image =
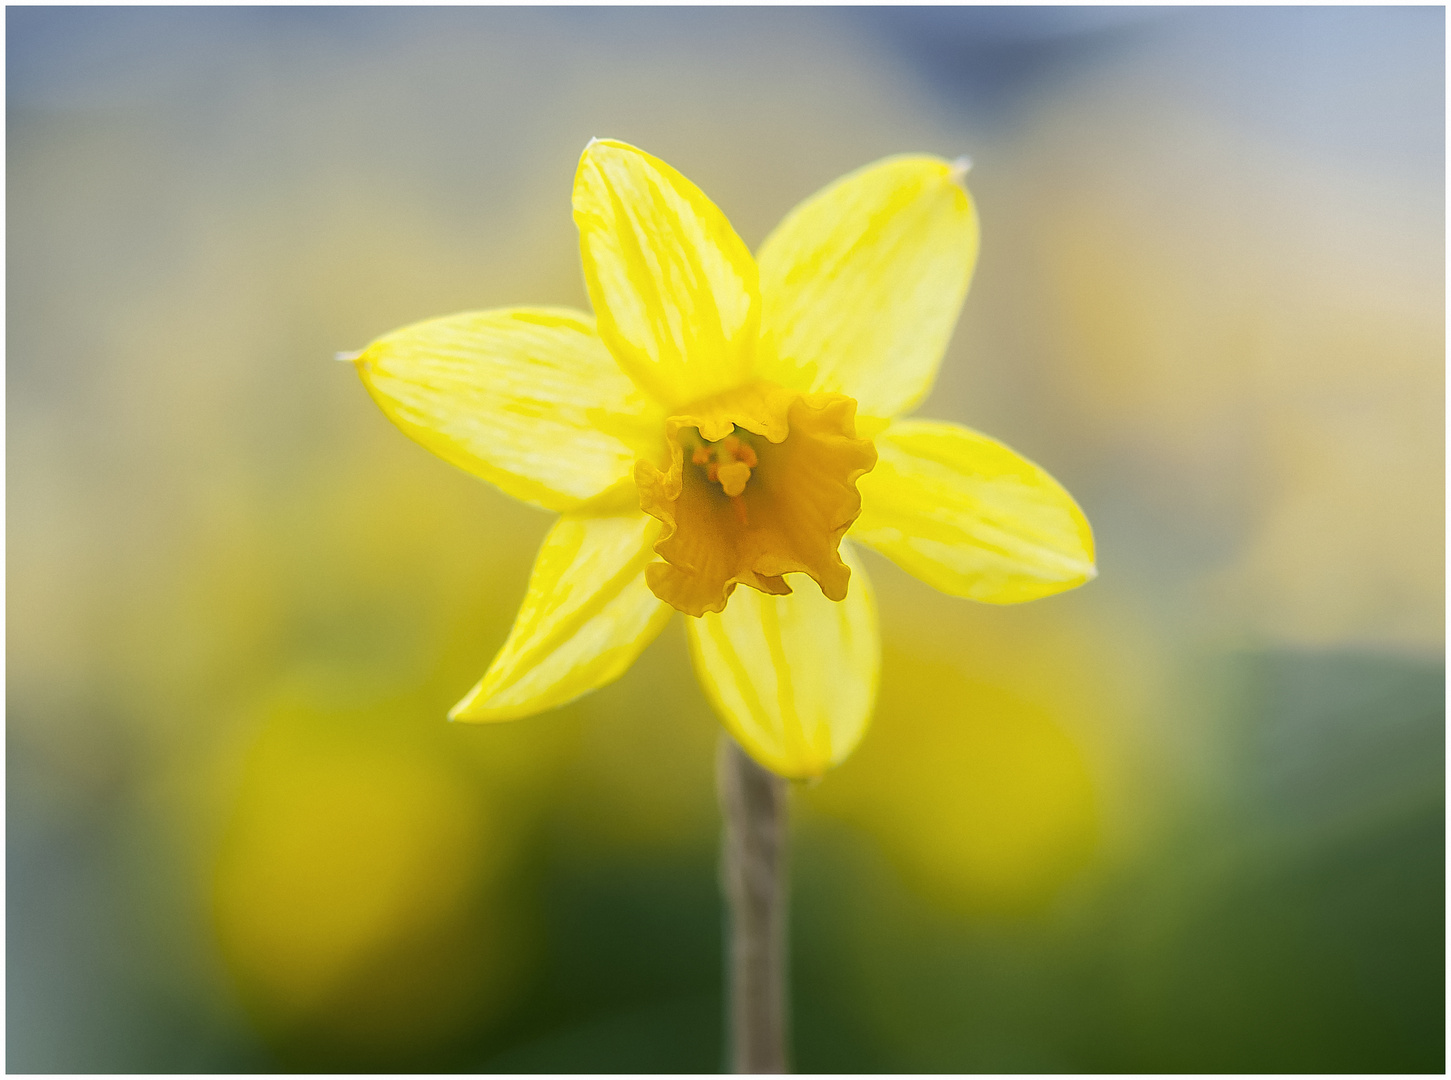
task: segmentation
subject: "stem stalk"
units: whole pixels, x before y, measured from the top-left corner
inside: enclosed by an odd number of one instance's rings
[[[787,1073],[787,929],[788,783],[752,760],[729,735],[722,734],[717,760],[717,774],[723,820],[721,883],[728,914],[727,971],[731,1066],[734,1073]]]

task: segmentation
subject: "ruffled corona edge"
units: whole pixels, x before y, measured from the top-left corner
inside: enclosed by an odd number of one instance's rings
[[[840,394],[803,394],[768,383],[759,383],[705,401],[666,421],[669,464],[663,471],[650,461],[638,461],[634,473],[642,510],[664,523],[664,531],[654,550],[666,561],[646,567],[646,580],[657,597],[691,616],[722,611],[736,586],[743,583],[770,595],[790,594],[785,573],[809,574],[829,599],[840,602],[846,595],[851,572],[839,556],[840,539],[862,510],[855,482],[874,467],[877,454],[871,441],[855,436],[856,401]],[[684,444],[698,435],[711,444],[739,432],[752,443],[758,461],[741,495],[731,498],[701,468],[688,462]]]

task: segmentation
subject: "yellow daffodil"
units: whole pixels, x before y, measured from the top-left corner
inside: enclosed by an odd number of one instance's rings
[[[443,458],[521,499],[561,514],[544,541],[513,629],[483,678],[450,714],[459,721],[515,719],[563,704],[621,676],[677,609],[685,614],[696,673],[728,730],[757,761],[785,777],[816,776],[846,757],[860,740],[874,706],[880,651],[872,590],[851,542],[867,545],[945,593],[991,603],[1021,602],[1074,587],[1095,576],[1091,530],[1072,498],[1045,472],[1000,443],[954,423],[900,418],[927,395],[966,294],[978,250],[978,222],[961,165],[926,156],[896,156],[851,173],[799,205],[752,256],[717,206],[671,166],[623,142],[595,139],[582,154],[572,192],[585,278],[596,316],[560,308],[502,308],[424,321],[379,338],[355,359],[374,401],[404,432]]]

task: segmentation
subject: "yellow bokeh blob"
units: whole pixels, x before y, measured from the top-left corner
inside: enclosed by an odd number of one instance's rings
[[[272,716],[246,760],[234,811],[220,849],[214,877],[214,916],[223,954],[248,1003],[269,1027],[287,1034],[381,1045],[428,1041],[486,1011],[511,963],[509,934],[489,920],[486,885],[501,862],[499,830],[492,827],[476,792],[456,772],[412,748],[360,738],[335,722],[321,723],[304,708],[283,708]]]
[[[978,686],[958,701],[963,710],[956,723],[941,724],[933,752],[919,766],[919,796],[904,803],[897,824],[898,842],[941,884],[960,894],[1000,901],[1023,901],[1043,892],[1081,864],[1095,837],[1093,790],[1080,749],[1046,711],[996,688]]]
[[[1011,678],[998,681],[969,677],[951,665],[888,652],[877,719],[857,766],[849,765],[810,795],[812,804],[873,834],[914,884],[950,908],[1005,913],[1032,910],[1046,901],[1093,855],[1099,837],[1098,808],[1094,783],[1084,751],[1054,715],[1054,702],[1023,694]]]

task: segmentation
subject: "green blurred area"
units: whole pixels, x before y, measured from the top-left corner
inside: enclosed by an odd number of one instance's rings
[[[7,11],[7,1063],[9,1071],[715,1071],[724,1064],[713,763],[718,727],[692,676],[678,619],[621,681],[550,715],[487,728],[443,721],[504,639],[548,519],[440,462],[393,430],[335,354],[418,318],[510,303],[585,305],[568,202],[575,158],[590,136],[620,136],[672,162],[715,198],[753,248],[796,201],[853,167],[904,149],[971,157],[985,244],[972,294],[925,414],[996,435],[1062,479],[1095,525],[1102,576],[1081,591],[1015,608],[947,599],[870,554],[886,645],[878,715],[855,756],[794,796],[793,1009],[799,1071],[1441,1071],[1444,1067],[1444,14],[1440,9],[262,10],[19,8]]]

